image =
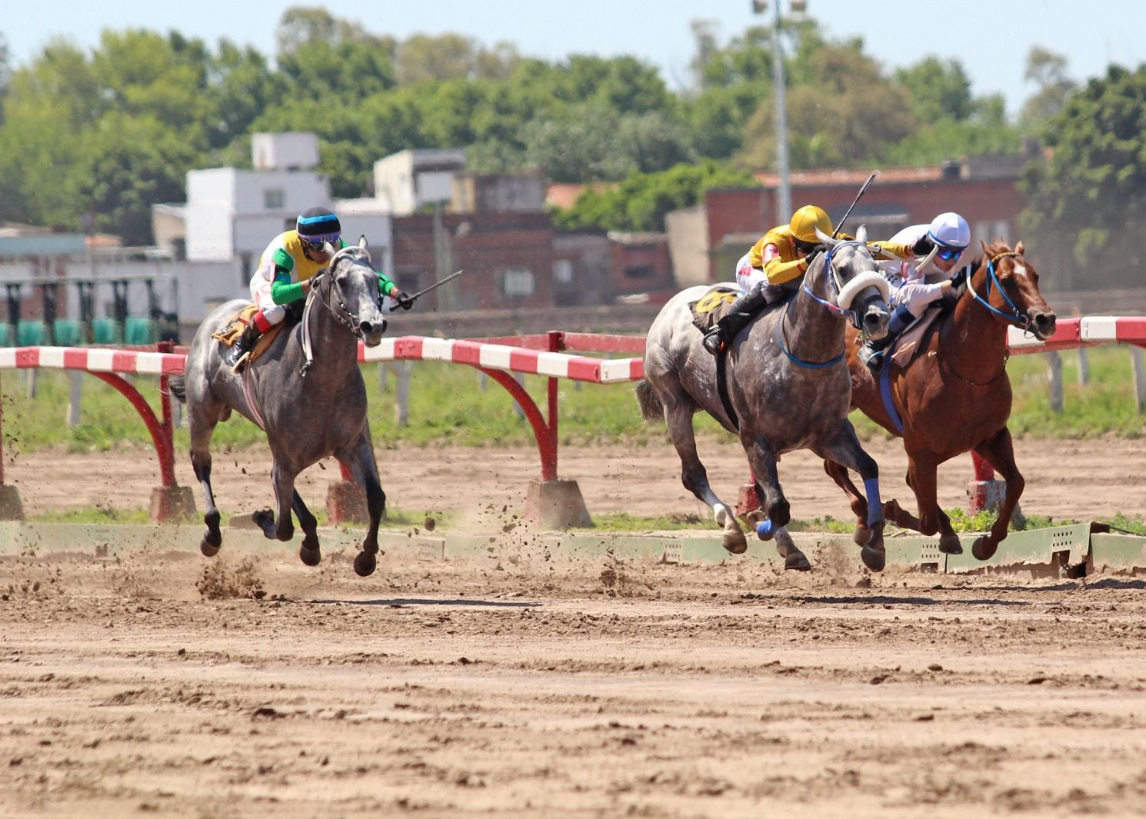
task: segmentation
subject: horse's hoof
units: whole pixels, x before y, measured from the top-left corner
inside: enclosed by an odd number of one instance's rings
[[[722,546],[728,553],[738,555],[746,552],[748,547],[746,538],[743,532],[738,529],[734,530],[726,530],[722,538]]]
[[[883,548],[876,549],[869,546],[864,546],[861,550],[861,558],[866,567],[874,572],[879,572],[883,570],[886,560],[886,554]]]
[[[797,571],[809,571],[812,567],[806,556],[801,551],[793,554],[789,554],[785,559],[785,569]]]
[[[858,524],[855,529],[853,535],[853,539],[856,544],[860,546],[865,546],[871,541],[872,535],[872,530],[867,526],[862,524]]]
[[[354,568],[357,575],[364,577],[371,575],[376,570],[376,555],[370,552],[360,551],[355,558],[354,563]]]
[[[319,565],[321,558],[321,553],[319,548],[310,549],[304,545],[300,547],[299,556],[302,562],[309,567],[313,567]]]
[[[989,560],[996,553],[998,545],[997,542],[991,542],[988,537],[984,535],[977,538],[972,547],[972,553],[975,558],[981,561]]]
[[[944,554],[956,555],[964,553],[959,537],[955,535],[941,537],[938,546],[939,551]]]
[[[200,548],[202,554],[207,557],[214,557],[219,552],[221,541],[221,535],[219,539],[220,543],[216,544],[209,543],[210,535],[206,535],[201,541]]]
[[[276,534],[275,519],[273,511],[269,509],[264,509],[252,513],[251,517],[254,522],[263,532],[268,539],[276,539]]]

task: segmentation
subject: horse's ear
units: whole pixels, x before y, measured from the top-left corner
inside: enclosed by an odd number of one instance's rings
[[[1024,243],[1021,239],[1015,247],[1015,252],[1021,255],[1025,255],[1025,247]]]
[[[819,227],[815,227],[815,232],[819,242],[830,248],[835,247],[837,243],[837,241],[822,231]]]
[[[363,249],[365,249],[369,246],[365,235],[361,235],[358,242],[358,246]]]
[[[981,239],[980,242],[982,248],[985,256],[990,257],[991,253],[984,239]]]
[[[862,244],[866,244],[868,235],[867,232],[866,224],[861,224],[857,231],[856,236],[856,241]]]

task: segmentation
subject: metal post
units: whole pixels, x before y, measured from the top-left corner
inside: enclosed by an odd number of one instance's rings
[[[1132,369],[1132,377],[1135,394],[1137,410],[1140,414],[1146,411],[1146,352],[1141,346],[1130,346]]]
[[[774,0],[773,61],[773,80],[775,88],[777,159],[778,186],[777,191],[777,223],[787,222],[791,217],[792,209],[787,138],[785,77],[781,39],[781,23],[780,0]]]
[[[69,428],[80,424],[82,415],[82,388],[84,373],[78,370],[68,372],[70,382],[69,397],[69,402],[66,419],[66,423]]]
[[[1085,386],[1089,383],[1090,377],[1089,363],[1086,347],[1080,347],[1077,352],[1079,365],[1078,376],[1078,382],[1080,386]]]
[[[1061,413],[1063,409],[1062,358],[1056,350],[1045,354],[1047,358],[1049,367],[1048,373],[1049,387],[1049,397],[1052,410],[1056,413]]]
[[[398,364],[395,368],[395,414],[396,424],[400,427],[408,427],[409,401],[409,388],[411,363],[405,361]]]

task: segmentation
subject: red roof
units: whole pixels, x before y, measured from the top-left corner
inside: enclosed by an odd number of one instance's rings
[[[789,174],[790,184],[794,186],[822,186],[829,185],[858,186],[864,183],[872,171],[868,169],[824,169],[820,170],[794,171]],[[913,183],[939,181],[942,177],[942,169],[938,166],[926,166],[883,169],[879,171],[875,182],[884,184],[893,183]],[[778,174],[770,171],[757,171],[753,177],[765,187],[773,188],[779,185]]]
[[[589,187],[598,192],[615,186],[617,183],[601,182],[596,182],[588,185],[573,183],[553,183],[547,188],[546,204],[563,209],[572,207],[581,194]]]

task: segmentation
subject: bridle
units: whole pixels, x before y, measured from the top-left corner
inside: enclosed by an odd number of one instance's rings
[[[986,265],[987,277],[987,282],[985,291],[986,297],[982,297],[975,291],[970,275],[967,280],[967,287],[976,301],[980,303],[994,314],[1026,331],[1030,330],[1031,320],[1028,312],[1019,310],[1007,293],[995,272],[996,262],[1000,259],[1010,257],[1017,257],[1022,255],[1015,251],[1006,251],[998,254],[991,258]],[[1010,313],[999,310],[989,303],[992,286],[1001,294],[1006,304],[1010,309]]]
[[[776,338],[779,348],[792,363],[800,367],[811,369],[819,369],[834,366],[844,360],[847,349],[845,340],[844,349],[840,354],[826,362],[808,362],[798,358],[785,346],[783,328],[792,301],[790,298],[779,320],[776,324]],[[837,272],[833,264],[833,254],[842,247],[853,246],[868,252],[867,244],[857,241],[841,241],[827,251],[823,262],[828,282],[838,302],[844,289],[840,284]],[[815,301],[837,316],[846,317],[857,330],[861,328],[860,308],[842,307],[816,295],[809,286],[806,273],[801,288]],[[854,303],[854,296],[848,304]],[[884,278],[876,273],[880,280]]]
[[[355,337],[365,340],[359,316],[348,307],[342,297],[341,289],[333,272],[340,261],[345,258],[369,265],[366,251],[360,247],[352,245],[338,250],[331,259],[327,268],[315,277],[318,281],[313,285],[304,310],[302,322],[302,340],[306,359],[300,370],[300,374],[303,378],[314,364],[313,349],[310,337],[310,312],[315,301],[321,303],[338,323],[347,328]],[[330,296],[332,292],[337,305],[331,303]]]

